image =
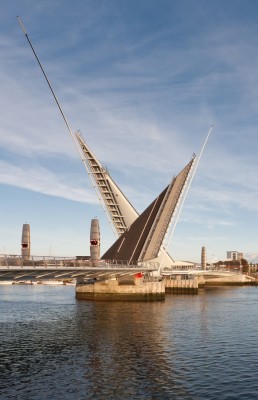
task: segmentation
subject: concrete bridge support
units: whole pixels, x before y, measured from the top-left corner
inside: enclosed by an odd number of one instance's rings
[[[118,278],[99,281],[92,283],[78,283],[76,286],[76,299],[95,300],[104,300],[135,301],[161,301],[165,300],[165,285],[163,281],[154,281],[146,282],[141,278],[135,278],[130,282],[121,280]]]
[[[172,279],[169,277],[164,280],[165,286],[165,292],[167,293],[180,294],[198,294],[198,278],[188,279],[182,279],[179,275],[176,279]]]

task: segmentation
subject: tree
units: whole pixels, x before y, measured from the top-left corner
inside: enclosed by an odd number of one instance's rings
[[[247,260],[243,258],[241,260],[241,264],[243,272],[247,273],[249,270],[249,265]]]

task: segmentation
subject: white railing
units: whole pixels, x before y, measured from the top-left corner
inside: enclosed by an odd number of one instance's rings
[[[90,259],[85,259],[78,257],[64,257],[42,256],[31,256],[28,260],[23,259],[21,255],[14,255],[0,254],[0,271],[7,268],[16,269],[42,269],[42,267],[46,268],[59,269],[73,268],[75,269],[96,268],[100,269],[105,268],[110,269],[132,269],[143,270],[141,269],[150,270],[157,270],[159,266],[158,263],[141,263],[141,265],[133,265],[129,264],[127,260],[100,260],[98,263],[94,262],[94,267]]]

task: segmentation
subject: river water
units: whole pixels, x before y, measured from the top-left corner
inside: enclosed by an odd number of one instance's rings
[[[258,287],[228,288],[217,288],[201,290],[198,295],[167,295],[165,302],[144,303],[138,302],[95,302],[79,301],[75,299],[75,288],[71,286],[46,286],[38,285],[28,286],[14,285],[6,286],[0,285],[0,399],[41,399],[198,399],[258,399]]]

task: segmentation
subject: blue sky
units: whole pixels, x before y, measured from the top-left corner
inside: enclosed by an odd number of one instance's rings
[[[186,200],[169,249],[174,259],[200,261],[201,246],[206,246],[209,261],[225,259],[227,250],[241,251],[249,261],[258,261],[258,165],[257,161],[258,145],[258,2],[250,0],[194,0],[107,0],[47,0],[40,2],[25,0],[1,1],[0,28],[0,104],[1,108],[0,131],[0,253],[20,254],[21,229],[24,222],[31,223],[32,254],[66,256],[89,254],[89,238],[90,220],[96,216],[100,219],[102,253],[111,245],[115,238],[98,201],[87,174],[16,18],[19,15],[46,71],[73,130],[80,129],[90,147],[138,211],[142,212],[190,159],[194,152],[198,154],[211,125],[214,127]]]

